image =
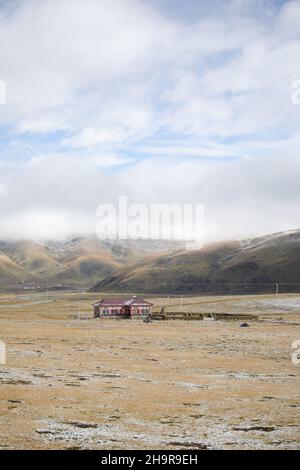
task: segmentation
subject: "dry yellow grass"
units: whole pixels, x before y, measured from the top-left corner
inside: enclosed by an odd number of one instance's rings
[[[7,343],[8,361],[6,366],[0,366],[0,449],[63,449],[67,448],[148,449],[196,448],[205,445],[211,448],[233,449],[274,448],[295,449],[300,447],[299,420],[300,398],[299,368],[291,363],[291,343],[300,338],[300,316],[297,310],[299,296],[213,297],[182,299],[182,309],[196,308],[200,311],[247,312],[254,310],[264,318],[277,321],[281,316],[286,323],[255,322],[248,328],[240,328],[239,322],[154,322],[149,324],[127,320],[75,320],[78,311],[92,315],[91,303],[100,295],[69,293],[62,294],[50,293],[48,302],[45,294],[0,295],[0,338]],[[178,305],[180,299],[154,299],[155,304]]]

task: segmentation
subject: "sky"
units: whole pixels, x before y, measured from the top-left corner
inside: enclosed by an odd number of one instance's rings
[[[93,233],[96,229],[98,204],[117,203],[119,196],[126,195],[131,204],[177,203],[203,204],[205,209],[205,233],[207,241],[246,237],[300,228],[300,45],[300,1],[264,0],[113,0],[0,0],[0,85],[5,83],[5,103],[0,104],[0,238],[61,238],[78,232]]]

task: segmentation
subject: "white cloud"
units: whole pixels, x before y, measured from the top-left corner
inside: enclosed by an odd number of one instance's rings
[[[288,38],[299,37],[300,12],[299,1],[291,1],[284,5],[282,11],[277,20],[276,29],[282,38]]]
[[[208,213],[208,234],[212,238],[288,228],[300,224],[297,209],[300,203],[295,178],[299,176],[299,130],[300,106],[291,105],[291,84],[300,77],[299,61],[300,51],[299,25],[300,1],[288,2],[280,8],[267,0],[223,2],[219,15],[207,4],[198,16],[189,20],[163,13],[157,2],[142,0],[42,0],[20,0],[8,11],[0,9],[0,39],[1,79],[7,83],[7,104],[0,107],[0,128],[3,124],[5,140],[24,141],[19,147],[0,147],[2,162],[0,178],[0,216],[2,233],[29,234],[34,220],[41,220],[41,237],[45,232],[44,213],[59,233],[92,227],[97,204],[117,199],[118,194],[127,194],[136,202],[155,200],[159,202],[184,201],[206,203]],[[217,157],[225,162],[200,160],[196,157]],[[236,157],[228,162],[225,157]],[[29,143],[31,150],[24,148]]]
[[[8,104],[0,115],[0,122],[12,123],[19,132],[48,132],[58,130],[68,130],[73,134],[63,141],[64,145],[77,147],[96,146],[104,142],[119,143],[125,140],[142,138],[160,129],[199,136],[214,134],[226,135],[259,132],[264,122],[269,127],[285,124],[291,113],[288,97],[292,81],[297,79],[300,48],[297,19],[300,14],[300,2],[292,2],[283,7],[281,12],[276,11],[266,19],[254,16],[254,11],[272,11],[271,3],[258,1],[248,2],[246,9],[243,2],[229,2],[227,17],[203,17],[192,23],[181,22],[177,19],[168,19],[144,1],[128,0],[104,2],[95,0],[82,1],[78,0],[23,0],[12,14],[0,16],[0,52],[2,63],[2,73],[8,87]]]
[[[38,240],[43,239],[65,239],[69,234],[70,225],[68,222],[69,215],[65,213],[60,213],[42,210],[44,211],[32,211],[23,213],[15,212],[14,217],[8,216],[2,217],[1,224],[1,238],[24,239]]]
[[[299,185],[300,171],[300,155],[286,154],[283,160],[280,151],[278,155],[261,158],[244,158],[238,161],[211,162],[207,160],[198,160],[194,158],[186,160],[163,157],[134,163],[120,172],[108,171],[104,162],[95,157],[75,157],[56,155],[37,157],[14,168],[2,168],[0,179],[1,195],[0,202],[1,222],[0,237],[10,236],[29,237],[61,236],[78,232],[96,232],[96,210],[100,203],[117,203],[118,196],[127,195],[130,203],[198,203],[205,205],[207,240],[253,235],[286,229],[300,227],[299,207],[300,203]]]
[[[144,86],[143,82],[153,67],[162,60],[168,49],[172,49],[172,42],[174,26],[143,3],[135,0],[128,0],[104,2],[95,0],[88,0],[84,2],[77,0],[45,0],[41,2],[34,0],[24,0],[13,14],[0,16],[0,52],[2,64],[2,73],[8,84],[9,94],[8,106],[1,117],[2,122],[21,122],[19,128],[34,130],[32,124],[36,121],[38,132],[40,128],[39,120],[45,120],[45,113],[58,114],[58,128],[62,121],[68,123],[69,128],[74,130],[86,127],[86,120],[101,125],[105,124],[106,105],[108,100],[109,109],[118,109],[118,103],[113,103],[113,98],[124,100],[127,112],[134,114],[134,108],[128,107],[128,93],[131,86],[133,96],[135,86]],[[143,99],[139,106],[144,107]],[[123,118],[117,115],[116,120]],[[112,120],[109,114],[108,121]]]

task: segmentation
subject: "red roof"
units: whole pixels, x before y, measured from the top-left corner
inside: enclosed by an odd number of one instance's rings
[[[135,297],[125,298],[111,298],[103,299],[100,301],[94,304],[94,306],[122,306],[143,305],[154,305],[150,303],[139,297]]]

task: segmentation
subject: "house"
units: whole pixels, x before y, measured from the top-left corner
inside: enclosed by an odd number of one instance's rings
[[[152,314],[152,308],[153,304],[139,297],[134,296],[127,298],[111,298],[103,299],[97,303],[93,304],[94,310],[94,318],[108,317],[111,318],[145,318]]]

